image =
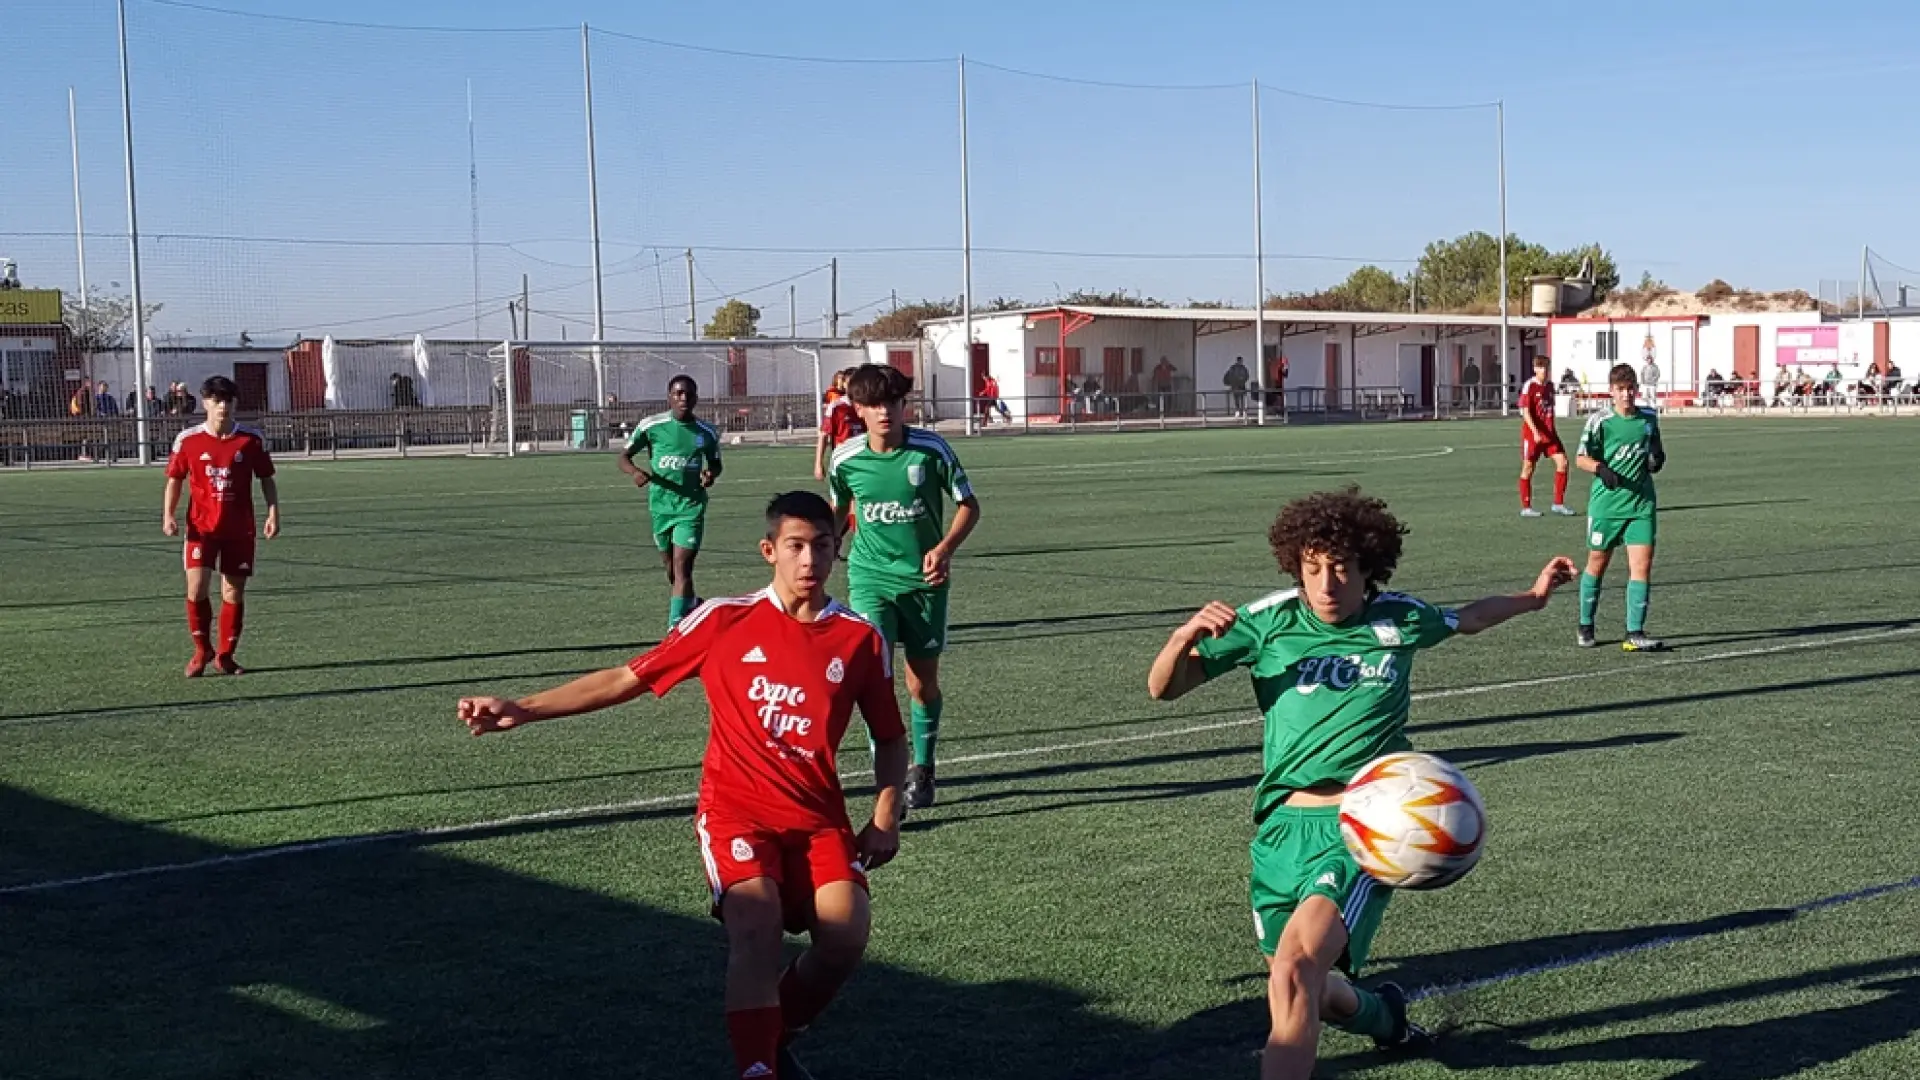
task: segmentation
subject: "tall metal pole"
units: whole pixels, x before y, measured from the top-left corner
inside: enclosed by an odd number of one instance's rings
[[[480,247],[480,219],[477,174],[477,151],[471,79],[466,80],[467,116],[467,130],[469,147],[470,244],[471,260],[473,307],[472,337],[479,341],[481,330],[481,301],[482,278]]]
[[[521,338],[530,341],[533,337],[531,329],[530,289],[529,274],[522,273],[522,291],[520,305]]]
[[[592,363],[595,386],[594,402],[597,407],[606,401],[606,388],[603,353],[599,345],[605,338],[604,300],[597,181],[597,162],[590,50],[590,28],[583,22],[581,31],[590,223],[595,346],[592,351]]]
[[[149,441],[147,400],[144,391],[149,382],[145,344],[146,332],[139,247],[133,132],[131,113],[130,80],[124,0],[117,1],[122,100],[126,195],[130,249],[130,273],[136,394],[136,436],[139,443],[138,460],[141,465],[152,464],[153,455]]]
[[[830,308],[829,337],[837,339],[839,335],[839,318],[837,257],[830,260]]]
[[[969,132],[967,113],[966,67],[963,53],[959,58],[959,107],[961,163],[962,287],[961,299],[962,315],[962,367],[965,372],[962,407],[968,436],[976,433],[976,412],[971,401],[975,391],[972,359],[973,349],[971,269],[970,173]]]
[[[788,338],[798,338],[796,295],[796,285],[789,284],[789,313]]]
[[[1860,277],[1856,293],[1857,303],[1857,317],[1863,320],[1865,313],[1865,302],[1867,286],[1869,259],[1869,246],[1863,245],[1862,251]]]
[[[86,264],[84,221],[79,149],[77,131],[77,115],[75,90],[69,87],[69,115],[73,178],[79,296],[79,305],[83,311],[89,306]]]
[[[687,273],[688,331],[686,340],[696,340],[699,336],[698,330],[697,303],[695,285],[695,269],[693,249],[689,248],[685,250],[685,257]]]
[[[1252,85],[1254,212],[1256,291],[1254,309],[1254,347],[1257,375],[1255,383],[1257,389],[1256,422],[1261,425],[1266,424],[1266,395],[1268,372],[1264,351],[1264,306],[1266,291],[1264,280],[1264,256],[1261,128],[1259,84],[1256,78]],[[1281,405],[1283,418],[1285,409],[1283,397]]]
[[[1504,102],[1496,102],[1496,113],[1498,136],[1499,226],[1499,248],[1500,360],[1496,392],[1500,395],[1502,417],[1508,416],[1512,404],[1507,390],[1510,346],[1509,312],[1507,198],[1504,147]]]

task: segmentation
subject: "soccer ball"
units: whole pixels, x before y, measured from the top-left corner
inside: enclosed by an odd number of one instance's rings
[[[1441,888],[1460,879],[1477,864],[1486,833],[1485,806],[1473,785],[1457,767],[1428,753],[1403,752],[1385,755],[1367,764],[1352,778],[1340,802],[1339,824],[1348,852],[1371,877],[1390,887],[1420,890]]]

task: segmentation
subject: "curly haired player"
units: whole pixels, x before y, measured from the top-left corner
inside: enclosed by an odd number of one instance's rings
[[[1263,1080],[1311,1076],[1323,1020],[1389,1048],[1422,1050],[1430,1039],[1408,1019],[1405,993],[1391,982],[1368,990],[1350,981],[1362,968],[1390,895],[1363,872],[1344,847],[1336,816],[1346,783],[1368,760],[1408,748],[1409,677],[1416,654],[1459,633],[1474,634],[1545,606],[1554,590],[1574,577],[1574,565],[1567,557],[1552,558],[1526,592],[1483,599],[1448,611],[1384,588],[1397,568],[1405,529],[1383,502],[1350,489],[1302,497],[1284,506],[1267,535],[1279,569],[1294,585],[1236,609],[1212,601],[1172,634],[1152,665],[1147,688],[1154,699],[1173,700],[1237,667],[1249,668],[1264,720],[1264,772],[1255,797],[1251,897],[1259,945],[1268,958],[1271,1029],[1261,1063]]]

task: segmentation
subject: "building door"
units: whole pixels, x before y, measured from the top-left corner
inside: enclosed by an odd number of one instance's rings
[[[911,349],[887,349],[887,364],[910,378],[915,378],[915,352]]]
[[[743,399],[749,395],[748,362],[747,351],[744,347],[730,346],[727,350],[728,394],[732,399]]]
[[[1111,394],[1118,393],[1125,381],[1127,364],[1127,349],[1123,347],[1107,347],[1103,350],[1102,363],[1101,382],[1104,392]]]
[[[1436,386],[1436,346],[1423,344],[1420,348],[1420,395],[1419,406],[1423,409],[1431,409],[1434,405]]]
[[[973,343],[969,349],[968,380],[970,388],[970,395],[976,398],[980,396],[989,372],[990,359],[989,346],[983,343]]]
[[[1759,378],[1758,368],[1759,354],[1759,327],[1755,325],[1743,325],[1733,327],[1734,348],[1733,367],[1733,378],[1748,382],[1757,382]]]
[[[286,356],[290,406],[295,411],[320,409],[324,407],[325,379],[321,356],[321,341],[302,341],[288,350]]]
[[[268,365],[264,362],[234,362],[232,375],[237,394],[236,409],[240,414],[260,414],[268,411]]]
[[[1883,375],[1887,372],[1890,362],[1890,322],[1884,320],[1873,323],[1873,346],[1872,368],[1874,372]]]
[[[1339,344],[1330,342],[1324,345],[1324,409],[1337,409],[1340,398],[1341,382],[1341,348]]]

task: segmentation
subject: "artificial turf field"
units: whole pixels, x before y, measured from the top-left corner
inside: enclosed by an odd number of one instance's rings
[[[600,456],[280,464],[285,534],[261,547],[239,677],[186,682],[178,543],[159,535],[160,473],[128,469],[0,474],[0,1076],[14,1077],[716,1077],[731,1074],[720,1008],[724,937],[711,920],[689,813],[705,726],[699,689],[484,740],[467,738],[451,708],[462,691],[523,692],[629,656],[661,636],[667,597],[640,495]],[[1433,1061],[1390,1061],[1337,1032],[1322,1042],[1329,1077],[1920,1077],[1920,574],[1919,425],[1884,419],[1671,420],[1651,627],[1676,647],[1658,658],[1619,652],[1625,560],[1609,575],[1599,651],[1573,648],[1574,589],[1544,612],[1424,655],[1415,673],[1414,741],[1467,767],[1490,806],[1490,846],[1479,869],[1451,889],[1396,900],[1368,973],[1424,991],[1415,1019],[1453,1030]],[[1444,604],[1524,587],[1552,553],[1583,554],[1582,519],[1515,517],[1516,424],[1457,423],[957,441],[985,518],[956,564],[939,805],[908,823],[901,858],[877,873],[870,962],[801,1048],[821,1080],[896,1077],[1253,1077],[1267,1018],[1244,881],[1260,732],[1245,679],[1231,676],[1171,706],[1146,699],[1145,669],[1171,627],[1208,598],[1240,603],[1279,587],[1263,531],[1286,497],[1352,482],[1387,498],[1412,531],[1396,587]],[[752,548],[767,495],[809,482],[806,451],[741,448],[716,490],[698,579],[706,596],[757,589],[767,577]],[[843,769],[865,769],[864,740],[850,735]]]

